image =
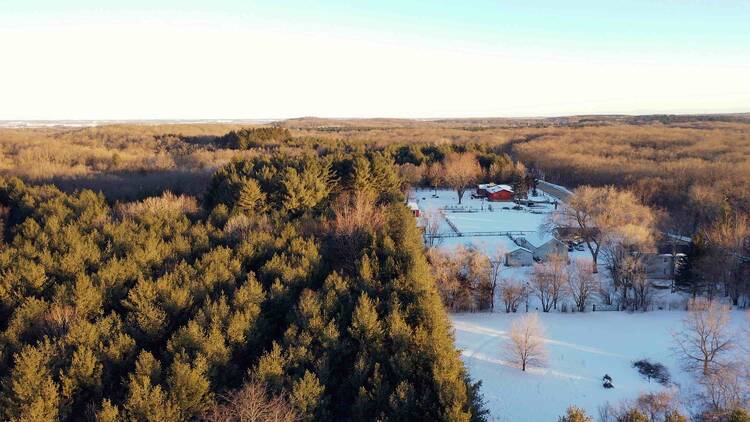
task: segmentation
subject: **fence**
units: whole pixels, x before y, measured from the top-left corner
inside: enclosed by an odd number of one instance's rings
[[[515,236],[524,236],[530,234],[537,233],[534,231],[485,231],[465,232],[461,232],[456,229],[449,220],[446,220],[454,231],[453,233],[441,233],[431,236],[437,238],[467,237],[499,237],[506,236],[512,239]]]

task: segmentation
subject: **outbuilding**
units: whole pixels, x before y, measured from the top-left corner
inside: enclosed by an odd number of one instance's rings
[[[524,248],[520,247],[505,254],[505,265],[510,267],[531,266],[533,263],[533,254],[531,250]]]
[[[530,251],[533,253],[535,251],[536,247],[524,237],[518,237],[514,239],[514,241],[517,245]]]
[[[567,245],[563,242],[555,238],[552,238],[540,246],[534,249],[533,255],[535,259],[542,261],[549,259],[549,257],[555,255],[563,257],[567,262],[568,258],[568,249]]]
[[[407,204],[408,207],[412,212],[415,218],[416,217],[420,217],[420,211],[419,207],[417,203],[413,201],[409,201]]]

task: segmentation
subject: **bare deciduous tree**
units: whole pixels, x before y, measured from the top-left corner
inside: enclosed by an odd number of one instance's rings
[[[513,321],[511,325],[509,341],[505,342],[505,347],[507,358],[520,367],[524,372],[529,365],[541,366],[545,364],[547,360],[547,354],[544,337],[545,332],[537,314],[527,314]]]
[[[449,153],[445,158],[443,162],[443,177],[446,183],[456,191],[458,198],[458,203],[461,204],[463,196],[468,187],[481,175],[481,168],[474,154],[468,153]]]
[[[552,308],[556,308],[558,300],[564,292],[564,288],[567,282],[568,274],[566,270],[566,261],[564,257],[558,256],[550,256],[546,261],[541,264],[535,265],[531,280],[531,286],[535,294],[539,299],[541,303],[543,312],[549,312]]]
[[[440,229],[445,218],[445,213],[441,210],[429,210],[422,214],[425,241],[425,245],[429,248],[431,248],[439,245],[442,240],[440,236]]]
[[[704,412],[704,416],[712,417],[704,420],[720,420],[719,417],[725,415],[735,409],[740,408],[745,405],[750,398],[748,395],[747,387],[743,381],[739,368],[720,367],[699,378],[697,382],[701,389],[699,396]]]
[[[383,207],[375,204],[375,194],[365,190],[353,194],[345,193],[338,197],[334,207],[334,218],[328,228],[335,237],[334,250],[339,261],[345,268],[352,269],[357,261],[357,255],[371,234],[384,224],[385,219]]]
[[[597,266],[600,251],[607,241],[635,233],[653,225],[654,219],[650,209],[642,204],[631,192],[620,190],[612,186],[602,187],[583,186],[577,189],[559,213],[552,214],[549,225],[568,227],[574,227],[580,237],[586,245],[592,256],[592,266],[594,274],[598,271]]]
[[[487,256],[472,247],[460,247],[451,252],[445,252],[435,248],[428,250],[428,259],[432,267],[439,293],[446,307],[452,311],[474,311],[490,308],[491,302],[490,262]]]
[[[608,230],[608,236],[603,244],[607,267],[614,285],[620,292],[620,305],[632,310],[647,310],[650,300],[650,283],[647,279],[646,274],[645,260],[648,253],[654,251],[655,216],[648,207],[636,204],[630,204],[630,211],[638,218],[639,222],[631,221],[612,226]]]
[[[494,256],[490,257],[491,267],[490,271],[491,293],[492,302],[490,308],[494,312],[494,304],[498,285],[501,281],[501,274],[504,267],[504,261],[505,251],[501,246],[496,249]]]
[[[591,297],[597,290],[599,282],[592,270],[590,264],[581,259],[577,259],[572,262],[569,271],[567,279],[567,291],[573,300],[579,312],[584,312],[585,308]]]
[[[736,344],[730,329],[730,307],[715,302],[699,298],[690,302],[688,314],[684,319],[681,330],[674,332],[673,337],[676,352],[680,355],[683,363],[687,369],[700,369],[705,377],[723,367],[723,359],[728,351],[732,350]]]
[[[443,166],[438,163],[434,163],[426,166],[424,177],[431,187],[435,190],[445,182]]]
[[[500,294],[505,307],[505,313],[516,312],[520,303],[524,301],[528,294],[526,286],[522,283],[511,278],[507,278],[502,281]]]
[[[247,382],[243,387],[228,394],[224,399],[224,403],[214,405],[207,413],[204,420],[211,422],[293,422],[302,421],[303,419],[289,402],[280,396],[270,397],[261,383],[257,382]]]
[[[750,251],[750,217],[744,214],[736,212],[724,212],[708,229],[704,231],[704,235],[710,248],[710,255],[713,262],[712,272],[718,271],[717,276],[723,285],[725,294],[729,296],[736,307],[739,303],[739,298],[750,290],[750,286],[742,270],[746,260],[746,256]]]
[[[667,390],[665,391],[644,393],[640,395],[634,400],[625,400],[615,405],[608,402],[604,405],[599,407],[599,422],[625,422],[648,421],[654,422],[659,421],[671,422],[684,421],[687,419],[679,412],[679,402],[674,391]]]

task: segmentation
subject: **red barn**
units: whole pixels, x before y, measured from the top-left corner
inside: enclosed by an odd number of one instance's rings
[[[487,188],[487,197],[489,201],[511,201],[513,197],[513,190],[510,186],[506,185],[496,185],[491,187]]]

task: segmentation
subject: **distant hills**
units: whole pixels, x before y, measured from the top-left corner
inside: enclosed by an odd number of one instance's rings
[[[411,119],[389,118],[337,118],[303,117],[280,120],[268,119],[184,119],[120,120],[0,120],[0,128],[88,127],[117,124],[144,125],[193,124],[232,124],[259,125],[272,124],[289,128],[304,129],[334,129],[338,128],[357,129],[369,129],[403,127],[422,127],[426,126],[479,128],[486,127],[530,127],[623,124],[646,124],[661,123],[665,124],[711,122],[750,123],[750,113],[726,113],[722,114],[663,114],[641,115],[580,115],[549,117],[533,117],[517,118],[507,117]]]

